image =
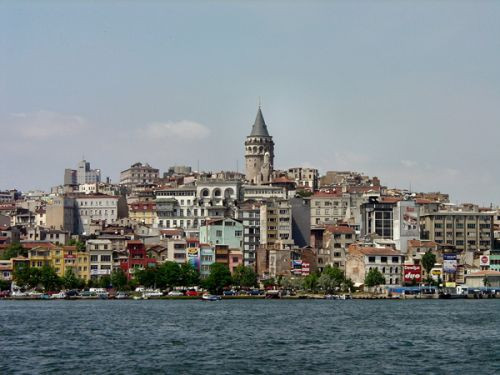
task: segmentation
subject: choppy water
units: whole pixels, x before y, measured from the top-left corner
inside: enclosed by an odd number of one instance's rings
[[[0,301],[0,374],[67,374],[269,374],[273,373],[306,374],[500,374],[500,300],[321,301],[303,301],[266,300],[204,302],[200,301]]]

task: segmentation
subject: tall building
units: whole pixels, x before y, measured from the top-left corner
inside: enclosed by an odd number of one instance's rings
[[[83,159],[78,165],[77,170],[69,169],[65,169],[64,178],[64,185],[69,185],[92,184],[101,182],[101,173],[100,169],[90,169],[90,163]]]
[[[130,187],[138,185],[147,184],[153,184],[158,180],[159,176],[159,169],[154,168],[147,164],[143,164],[139,162],[134,164],[129,168],[125,170],[120,173],[120,184]]]
[[[245,145],[246,173],[246,180],[254,184],[270,183],[273,169],[274,157],[274,143],[271,136],[269,135],[267,127],[264,120],[260,106],[259,107],[256,118],[252,128],[251,134],[246,138]]]

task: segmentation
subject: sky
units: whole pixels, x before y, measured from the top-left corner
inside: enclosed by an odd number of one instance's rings
[[[0,1],[0,189],[45,189],[63,183],[64,168],[75,168],[82,157],[117,183],[120,172],[136,162],[147,162],[164,172],[172,165],[189,165],[211,171],[244,169],[244,139],[251,132],[260,96],[264,117],[275,142],[275,168],[316,167],[323,173],[329,170],[352,170],[379,177],[384,185],[422,191],[449,192],[452,202],[472,202],[484,205],[500,203],[500,2],[496,1],[398,1],[181,1],[177,2],[133,1]]]

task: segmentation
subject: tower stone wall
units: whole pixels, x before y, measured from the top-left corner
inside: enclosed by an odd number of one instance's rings
[[[247,138],[245,142],[246,176],[247,181],[254,184],[261,184],[270,182],[273,169],[274,157],[274,143],[271,136],[269,134],[260,108],[259,108],[255,122],[252,128],[252,132]]]

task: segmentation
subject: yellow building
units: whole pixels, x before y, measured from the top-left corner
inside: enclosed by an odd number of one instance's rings
[[[148,202],[136,202],[131,204],[129,210],[129,219],[133,220],[139,223],[142,223],[146,225],[153,225],[157,217],[156,210],[156,203],[147,201]]]
[[[90,267],[89,263],[90,259],[87,252],[78,252],[76,246],[55,246],[53,247],[35,247],[29,250],[28,257],[30,266],[42,268],[45,264],[53,267],[59,277],[63,277],[70,268],[76,276],[83,279],[86,281],[90,278]]]

